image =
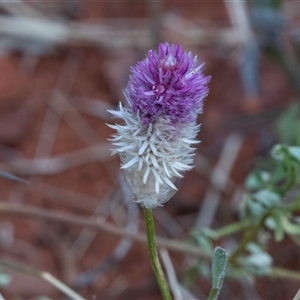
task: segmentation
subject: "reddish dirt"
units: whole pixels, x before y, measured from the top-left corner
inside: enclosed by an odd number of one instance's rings
[[[126,83],[129,66],[140,58],[142,50],[130,49],[111,51],[94,47],[61,47],[53,53],[39,57],[37,63],[32,69],[24,66],[24,55],[16,52],[0,57],[0,146],[1,162],[7,171],[13,172],[28,180],[29,184],[17,183],[0,178],[1,199],[8,202],[35,205],[49,209],[91,216],[102,202],[101,214],[106,214],[110,203],[105,197],[112,197],[119,166],[118,157],[109,158],[105,161],[96,160],[49,175],[36,174],[31,176],[6,163],[14,159],[57,156],[75,151],[97,143],[104,143],[113,131],[104,124],[111,121],[107,115],[103,118],[93,116],[82,109],[94,100],[114,105],[122,99],[122,89]],[[263,62],[261,72],[262,94],[254,105],[247,103],[240,78],[237,61],[232,53],[222,54],[212,46],[191,49],[206,63],[205,73],[211,75],[210,93],[206,101],[204,113],[199,119],[202,124],[200,136],[201,142],[198,153],[203,155],[213,166],[217,161],[225,141],[231,133],[240,134],[244,141],[231,174],[235,184],[242,185],[245,177],[253,167],[256,156],[265,152],[267,147],[262,141],[262,132],[272,135],[271,120],[261,121],[260,114],[285,107],[295,93],[282,71],[266,58]],[[72,286],[80,274],[107,262],[121,238],[98,231],[81,258],[77,258],[69,251],[83,228],[48,221],[0,216],[0,252],[2,257],[48,272]],[[161,299],[150,265],[146,246],[134,242],[124,259],[101,273],[93,283],[84,288],[73,288],[88,299]],[[196,217],[209,183],[208,175],[193,170],[180,183],[180,190],[164,209],[182,228],[177,232],[175,227],[158,224],[166,218],[157,216],[157,233],[162,236],[184,239],[188,238],[188,231],[195,223]],[[222,1],[169,1],[164,4],[164,11],[172,11],[189,20],[196,19],[217,26],[229,25],[227,14]],[[142,1],[87,1],[79,10],[79,19],[88,20],[103,18],[134,18],[147,16],[147,8]],[[44,281],[16,271],[11,271],[12,281],[2,292],[5,299],[32,299],[42,295],[55,299],[63,299],[62,295],[53,287]],[[281,280],[259,279],[257,283],[257,291],[262,299],[292,299],[299,285],[295,282]],[[299,263],[295,261],[297,248],[288,240],[280,246],[273,244],[276,264],[294,269],[299,268]],[[232,207],[231,195],[224,195],[213,223],[215,228],[237,219],[236,207]],[[244,299],[241,286],[232,280],[228,279],[219,299]],[[127,214],[123,204],[119,202],[119,206],[111,206],[109,221],[125,227]],[[209,293],[210,281],[198,278],[191,291],[202,298]],[[178,277],[182,281],[186,266],[181,254],[172,254]],[[58,117],[57,111],[61,108],[66,98],[73,105],[65,107],[63,118]],[[140,215],[139,231],[144,231],[143,221]],[[53,15],[59,8],[53,6]],[[286,258],[287,250],[291,258]]]

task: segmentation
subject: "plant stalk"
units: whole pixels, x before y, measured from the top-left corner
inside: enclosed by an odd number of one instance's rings
[[[239,221],[223,227],[214,231],[215,235],[216,233],[216,237],[213,238],[215,239],[219,239],[225,236],[227,236],[237,232],[243,229],[251,224],[251,222],[249,219],[245,219],[240,221]]]
[[[253,241],[259,231],[264,225],[264,223],[269,214],[265,214],[258,222],[257,224],[251,227],[249,227],[249,230],[245,232],[244,236],[240,242],[237,248],[230,256],[228,260],[229,263],[232,264],[236,263],[236,261],[239,256],[244,250],[249,242]]]
[[[164,300],[170,300],[172,299],[168,286],[167,282],[160,263],[159,260],[156,246],[155,235],[155,230],[153,216],[152,211],[153,210],[144,208],[144,213],[146,225],[147,237],[148,247],[151,260],[152,267],[156,277],[157,282]]]

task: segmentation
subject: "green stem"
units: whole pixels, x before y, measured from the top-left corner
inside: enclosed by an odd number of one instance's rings
[[[228,260],[229,263],[232,264],[236,263],[236,261],[238,257],[244,250],[249,242],[251,242],[256,236],[258,232],[264,225],[265,220],[268,216],[270,214],[267,214],[261,218],[257,223],[256,225],[250,228],[249,229],[244,235],[236,250],[231,254]]]
[[[220,239],[220,238],[225,236],[230,235],[239,231],[243,229],[249,225],[251,223],[249,219],[245,219],[225,226],[219,229],[215,230],[214,233],[216,236],[215,240],[216,239]]]
[[[144,213],[146,225],[148,247],[150,255],[152,267],[156,277],[157,282],[164,300],[170,300],[172,299],[166,280],[162,269],[160,264],[157,252],[155,238],[155,230],[153,216],[152,211],[153,210],[144,208]]]
[[[269,277],[274,278],[281,278],[295,280],[300,281],[300,273],[296,271],[282,268],[277,267],[273,267],[270,274],[269,273]]]

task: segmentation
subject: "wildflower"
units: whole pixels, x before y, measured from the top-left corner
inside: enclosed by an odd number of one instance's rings
[[[191,52],[185,52],[180,45],[171,45],[164,43],[159,45],[158,52],[150,50],[145,58],[130,69],[131,73],[127,86],[124,92],[127,102],[124,107],[120,102],[118,110],[109,110],[115,117],[123,119],[124,125],[108,125],[117,131],[112,140],[116,147],[111,154],[119,153],[121,160],[121,167],[125,172],[125,178],[133,194],[134,200],[146,208],[153,208],[163,205],[176,193],[177,189],[174,183],[177,177],[183,177],[183,172],[191,170],[195,148],[192,146],[198,143],[197,136],[200,126],[196,124],[197,115],[202,112],[204,98],[208,93],[207,85],[210,78],[201,74],[203,64],[198,64],[197,57],[193,56]]]

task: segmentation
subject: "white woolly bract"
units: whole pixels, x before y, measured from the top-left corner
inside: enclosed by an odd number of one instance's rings
[[[171,125],[168,119],[164,117],[160,117],[156,122],[152,123],[146,129],[142,124],[140,117],[129,109],[124,107],[120,102],[119,110],[109,110],[115,117],[123,119],[124,125],[107,125],[117,131],[111,140],[116,147],[111,154],[119,153],[121,160],[121,169],[124,169],[126,180],[133,194],[134,200],[142,205],[143,207],[151,209],[164,204],[176,193],[177,189],[174,183],[177,177],[182,177],[184,172],[192,169],[193,157],[195,149],[191,145],[199,143],[196,139],[200,126],[195,124],[186,124],[175,127]]]

